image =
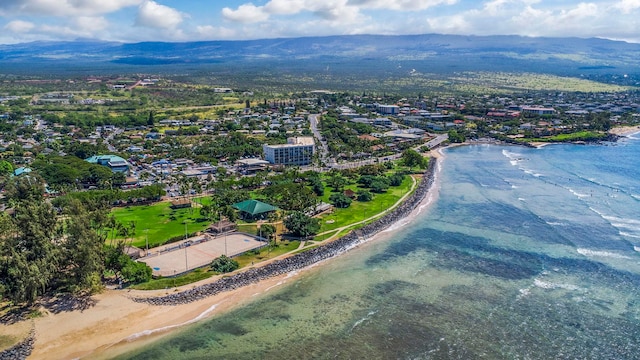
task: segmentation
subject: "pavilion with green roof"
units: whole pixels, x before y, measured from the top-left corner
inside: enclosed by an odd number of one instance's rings
[[[264,214],[274,211],[278,210],[278,208],[274,206],[257,200],[250,199],[232,205],[232,207],[240,211],[243,215],[252,219],[259,217],[264,217]]]

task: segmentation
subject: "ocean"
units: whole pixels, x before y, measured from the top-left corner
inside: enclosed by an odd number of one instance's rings
[[[640,166],[640,136],[600,145],[550,145],[539,149],[493,145],[473,145],[446,149],[438,174],[438,196],[410,222],[398,224],[380,240],[376,240],[313,269],[297,275],[243,307],[196,324],[118,358],[123,359],[530,359],[640,359]]]

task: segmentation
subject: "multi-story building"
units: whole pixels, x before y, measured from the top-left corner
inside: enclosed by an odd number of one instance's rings
[[[269,145],[263,145],[263,149],[265,160],[272,164],[293,165],[307,165],[311,163],[315,149],[315,145],[313,137],[292,137],[287,139],[287,144]]]
[[[555,109],[551,108],[536,107],[522,106],[521,109],[522,113],[526,114],[545,115],[552,115],[556,113]]]
[[[400,107],[396,105],[387,105],[377,104],[377,112],[381,114],[393,115],[397,115],[400,111]]]

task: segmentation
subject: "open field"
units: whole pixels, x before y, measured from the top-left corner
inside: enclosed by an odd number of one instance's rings
[[[378,194],[374,194],[373,200],[368,202],[362,202],[354,200],[348,208],[334,208],[333,213],[321,216],[321,226],[320,233],[342,227],[363,220],[380,213],[389,208],[411,189],[412,179],[407,175],[401,185],[397,187],[391,187],[384,193]],[[329,197],[332,193],[329,188],[326,188],[322,201],[329,203]],[[345,187],[345,189],[350,189],[354,191],[360,190],[356,183]]]
[[[171,209],[170,202],[161,202],[150,205],[126,207],[113,209],[112,213],[117,220],[127,227],[132,221],[135,225],[135,232],[128,237],[133,239],[132,245],[141,248],[145,248],[145,236],[148,235],[149,247],[157,246],[162,244],[172,237],[183,235],[185,234],[185,221],[187,222],[186,231],[192,233],[204,230],[210,223],[201,218],[197,208],[175,209]]]
[[[526,143],[531,142],[560,142],[583,141],[591,141],[604,139],[608,134],[604,133],[590,131],[581,131],[573,133],[565,134],[560,134],[552,136],[540,138],[525,138],[517,139],[518,142]]]

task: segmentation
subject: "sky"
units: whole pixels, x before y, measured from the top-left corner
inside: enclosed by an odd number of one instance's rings
[[[357,34],[384,34],[389,35],[412,34],[510,35],[557,37],[596,37],[640,43],[640,0],[580,1],[566,0],[334,0],[175,0],[0,0],[0,45],[43,40],[60,40],[93,39],[124,42],[159,41],[175,42],[213,40],[234,40]]]

